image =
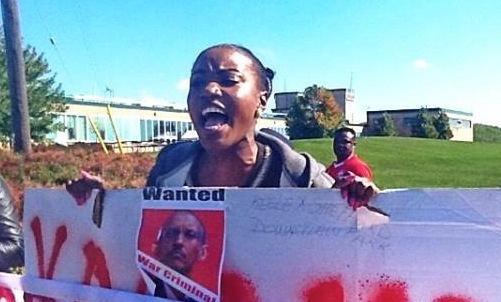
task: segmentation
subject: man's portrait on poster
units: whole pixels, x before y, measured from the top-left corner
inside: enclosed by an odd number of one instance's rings
[[[167,265],[182,274],[188,276],[196,262],[206,259],[208,246],[206,242],[206,231],[205,227],[198,217],[193,212],[186,210],[178,210],[168,219],[159,231],[155,251],[155,255],[159,261]]]
[[[151,211],[145,210],[144,213],[146,217],[143,221],[142,232],[144,236],[139,242],[139,248],[167,267],[212,291],[217,292],[218,282],[218,272],[221,264],[224,232],[223,211],[193,210],[177,210]],[[179,301],[196,301],[158,277],[148,274],[155,285],[153,295]],[[211,228],[211,235],[206,231]],[[149,241],[143,238],[150,237]]]

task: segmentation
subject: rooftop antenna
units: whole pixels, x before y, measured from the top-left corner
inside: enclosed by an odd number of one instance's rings
[[[352,90],[353,82],[353,72],[350,72],[350,77],[349,90]]]
[[[114,90],[108,86],[105,87],[105,92],[108,93],[109,98],[113,98],[114,96]]]

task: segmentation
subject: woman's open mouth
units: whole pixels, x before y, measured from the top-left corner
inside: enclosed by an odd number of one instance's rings
[[[202,124],[204,129],[207,130],[212,131],[216,131],[220,129],[225,125],[227,125],[229,120],[227,114],[220,108],[214,107],[210,107],[205,109],[202,111]]]

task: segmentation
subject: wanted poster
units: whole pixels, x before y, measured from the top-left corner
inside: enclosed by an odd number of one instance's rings
[[[213,302],[220,301],[220,282],[225,239],[225,213],[223,205],[219,200],[224,193],[224,189],[187,189],[145,188],[143,192],[142,215],[138,236],[137,263],[142,272],[149,293],[155,296],[177,301]]]

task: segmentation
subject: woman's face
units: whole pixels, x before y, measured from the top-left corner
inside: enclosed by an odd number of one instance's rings
[[[201,54],[194,64],[190,80],[190,87],[188,97],[188,107],[190,115],[202,144],[206,150],[215,151],[221,151],[237,145],[243,141],[254,140],[255,116],[256,110],[264,105],[265,101],[264,94],[261,90],[258,75],[252,59],[235,49],[226,47],[219,47],[210,49]]]

